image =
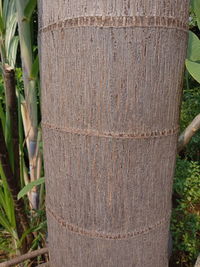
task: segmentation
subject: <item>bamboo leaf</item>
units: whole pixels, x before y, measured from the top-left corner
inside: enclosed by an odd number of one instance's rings
[[[10,1],[8,0],[4,0],[3,3],[3,20],[6,21],[7,21],[7,16],[9,8]]]
[[[186,59],[186,67],[188,71],[194,79],[200,83],[200,63],[191,61],[191,60]]]
[[[15,216],[14,211],[13,201],[10,193],[6,179],[5,174],[4,174],[1,162],[0,163],[0,176],[2,184],[1,183],[2,188],[0,192],[1,195],[0,200],[1,203],[0,208],[0,214],[2,218],[0,218],[0,224],[6,228],[6,230],[12,234],[13,230],[16,226]]]
[[[11,40],[8,51],[8,61],[10,66],[14,68],[16,60],[17,51],[19,42],[19,38],[18,36],[14,36]]]
[[[15,4],[16,6],[15,2],[17,1],[13,0],[8,0],[8,6],[7,10],[6,19],[4,20],[6,23],[6,27],[8,27],[10,23],[10,21],[14,18],[12,17],[16,17],[17,13],[16,15],[16,8]]]
[[[0,210],[0,223],[11,235],[13,232],[12,226],[9,224],[9,222],[6,217],[4,213],[3,214],[2,210]]]
[[[5,45],[7,54],[7,58],[9,56],[9,52],[11,43],[15,34],[17,25],[16,13],[15,13],[10,21],[10,23],[7,27],[5,37]]]
[[[24,10],[24,16],[26,20],[30,21],[31,17],[32,17],[33,11],[34,11],[37,4],[37,0],[29,0]]]
[[[8,186],[5,175],[3,171],[2,165],[0,161],[0,177],[2,181],[2,185],[4,193],[4,199],[6,207],[5,212],[6,213],[9,220],[13,227],[15,227],[16,226],[15,215],[13,200],[9,189]]]
[[[0,206],[4,209],[2,210],[6,211],[7,207],[4,195],[4,193],[1,185],[0,190]]]
[[[22,197],[28,193],[33,187],[43,184],[45,182],[45,178],[43,177],[41,178],[38,179],[38,180],[31,182],[24,187],[18,194],[18,199],[22,198]]]
[[[10,206],[10,202],[6,201],[6,197],[5,194],[6,194],[3,190],[3,188],[1,188],[0,191],[0,206],[2,207],[3,211],[6,215],[9,221],[9,223],[13,226],[11,227],[15,227],[15,219],[13,222],[12,213],[12,203]]]

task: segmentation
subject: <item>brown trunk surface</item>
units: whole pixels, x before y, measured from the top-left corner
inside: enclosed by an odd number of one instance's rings
[[[42,103],[44,150],[47,193],[46,203],[47,207],[49,234],[49,244],[51,267],[168,267],[167,247],[171,204],[172,184],[176,154],[182,79],[187,41],[188,0],[67,0],[47,1],[39,0],[40,22],[40,43],[42,90]]]

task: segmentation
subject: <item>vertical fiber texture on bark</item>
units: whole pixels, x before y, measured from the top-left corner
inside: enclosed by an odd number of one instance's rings
[[[39,33],[42,86],[42,106],[44,149],[47,195],[46,201],[48,218],[50,259],[52,266],[69,267],[168,267],[167,249],[173,176],[176,154],[181,88],[187,41],[188,0],[106,0],[67,0],[47,1],[39,0],[39,13],[40,29]]]

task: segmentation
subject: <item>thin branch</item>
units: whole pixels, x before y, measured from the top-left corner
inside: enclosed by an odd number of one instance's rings
[[[7,261],[3,263],[0,263],[0,267],[7,267],[14,266],[25,261],[26,260],[28,260],[34,258],[43,254],[49,253],[48,252],[48,248],[44,248],[34,251],[31,252],[15,258],[11,260]]]
[[[196,133],[200,128],[200,114],[198,114],[190,124],[179,137],[178,142],[178,149],[177,147],[178,153],[183,150],[184,147],[189,143],[191,139]]]

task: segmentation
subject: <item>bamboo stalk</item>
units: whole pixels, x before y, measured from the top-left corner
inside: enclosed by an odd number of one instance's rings
[[[30,175],[30,181],[35,181],[37,178],[37,163],[36,159],[37,157],[36,153],[37,137],[38,132],[37,128],[38,124],[37,103],[36,81],[31,78],[31,71],[33,63],[33,54],[32,50],[30,22],[24,19],[24,10],[28,1],[26,0],[20,0],[16,1],[16,5],[18,17],[18,25],[20,41],[21,55],[23,74],[24,88],[25,94],[26,116],[23,116],[23,123],[26,135],[26,142],[28,150],[29,161]],[[29,194],[30,205],[33,209],[37,209],[38,197],[38,193],[33,189]]]
[[[5,64],[4,69],[4,80],[5,84],[6,100],[6,104],[7,110],[9,113],[11,129],[10,128],[11,133],[13,146],[14,166],[14,173],[15,179],[19,184],[20,178],[20,171],[19,150],[19,142],[18,121],[18,116],[17,103],[15,85],[15,74],[14,69],[7,64]]]

